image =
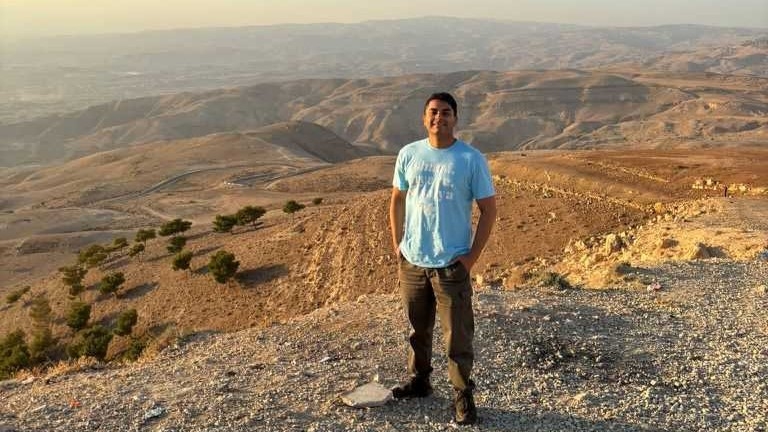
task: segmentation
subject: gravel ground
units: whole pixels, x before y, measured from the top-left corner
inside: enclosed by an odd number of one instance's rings
[[[476,395],[481,420],[477,426],[461,427],[452,422],[449,407],[452,395],[447,379],[441,339],[436,339],[434,395],[421,401],[394,401],[380,408],[354,409],[340,404],[338,394],[375,379],[390,387],[405,377],[407,325],[395,296],[364,296],[355,302],[319,310],[297,320],[262,330],[252,329],[230,334],[197,334],[184,338],[153,359],[123,367],[93,367],[76,372],[0,382],[0,431],[427,431],[457,429],[515,431],[768,431],[768,293],[768,262],[715,259],[638,270],[661,283],[660,291],[627,288],[599,291],[534,287],[509,292],[485,287],[475,293],[477,330]]]

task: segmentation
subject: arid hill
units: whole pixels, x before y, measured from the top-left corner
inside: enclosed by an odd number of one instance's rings
[[[48,168],[17,172],[12,179],[1,182],[7,188],[4,195],[23,196],[28,202],[40,202],[39,196],[56,198],[45,200],[48,207],[55,207],[60,205],[79,206],[108,199],[124,198],[137,194],[146,194],[195,174],[213,171],[224,172],[258,171],[265,175],[291,172],[354,159],[365,155],[364,151],[348,143],[323,127],[307,122],[285,122],[266,126],[253,131],[218,133],[194,138],[154,142],[100,152]]]
[[[4,170],[0,179],[0,247],[3,257],[0,267],[0,281],[10,284],[19,279],[33,279],[49,273],[64,264],[73,251],[120,236],[132,237],[135,227],[157,224],[170,217],[163,212],[166,200],[172,200],[172,215],[200,217],[208,224],[215,213],[225,212],[238,203],[237,194],[247,190],[249,184],[298,174],[364,155],[362,151],[320,126],[303,122],[285,122],[243,132],[220,133],[184,140],[161,141],[96,153],[63,164],[45,168],[21,167]],[[274,203],[279,195],[267,192],[258,197],[249,196],[247,204],[261,205]],[[192,194],[182,201],[173,201],[173,190]],[[147,198],[161,201],[153,208],[148,205]]]
[[[745,41],[737,45],[716,47],[709,47],[683,52],[670,52],[655,58],[645,60],[638,67],[674,72],[707,72],[721,74],[730,74],[759,76],[764,77],[768,76],[768,39],[756,39]]]
[[[70,231],[102,233],[95,241],[104,243],[121,234],[132,238],[132,227],[158,226],[161,218],[184,217],[194,221],[187,248],[194,252],[191,271],[172,271],[165,239],[149,240],[145,253],[131,258],[124,252],[114,252],[106,263],[88,272],[83,299],[93,304],[93,320],[106,323],[128,307],[136,308],[140,317],[137,333],[161,339],[189,331],[231,330],[268,325],[368,293],[390,293],[396,286],[386,217],[393,157],[375,157],[347,162],[295,175],[251,179],[245,186],[227,187],[214,179],[223,174],[198,173],[149,193],[94,203],[80,211],[112,213],[114,221],[122,216],[122,232],[102,232],[93,223],[73,215],[83,226],[47,228],[47,233],[36,233],[32,226],[47,227],[39,218],[73,209],[28,209],[1,215],[4,226],[22,234],[25,226],[31,231],[3,242],[3,274],[11,283],[1,288],[3,295],[26,284],[33,288],[20,301],[0,309],[0,323],[3,328],[29,328],[28,309],[31,296],[46,293],[59,317],[68,306],[67,291],[51,263],[67,264],[75,258],[66,243]],[[496,231],[475,271],[481,281],[511,288],[562,261],[582,263],[580,256],[564,256],[564,251],[581,240],[586,246],[584,262],[609,264],[605,257],[595,258],[607,233],[635,233],[633,238],[643,238],[635,229],[649,219],[667,215],[678,217],[675,208],[687,208],[684,202],[701,197],[722,195],[722,185],[744,184],[743,190],[733,186],[731,192],[739,195],[762,194],[768,181],[768,151],[761,148],[623,152],[619,151],[500,153],[489,156],[498,194],[500,208]],[[212,233],[210,223],[216,213],[226,213],[248,204],[264,205],[268,211],[259,227],[237,227],[232,235]],[[212,254],[220,250],[232,251],[241,263],[236,281],[224,286],[214,282],[206,266]],[[124,272],[127,282],[117,297],[99,294],[95,286],[104,274],[116,271]],[[286,199],[297,199],[309,206],[291,216],[280,211]],[[67,342],[70,333],[62,321],[56,321],[55,334]],[[715,189],[693,189],[694,184],[708,178]],[[111,349],[113,354],[126,347],[118,341]],[[737,238],[727,234],[720,240],[736,242]],[[312,197],[323,198],[319,204],[310,204]],[[741,249],[757,253],[756,245]],[[565,267],[575,272],[582,265]]]
[[[311,122],[326,128],[370,154],[376,151],[391,154],[423,133],[418,114],[426,96],[435,91],[449,90],[460,98],[459,134],[484,151],[523,149],[586,148],[626,146],[663,148],[764,143],[768,120],[768,78],[745,77],[708,74],[671,74],[624,71],[611,73],[563,70],[544,72],[502,72],[480,71],[349,80],[311,80],[264,84],[234,89],[117,101],[79,111],[0,127],[0,166],[49,163],[111,149],[159,141],[186,139],[217,133],[252,130],[284,121]]]

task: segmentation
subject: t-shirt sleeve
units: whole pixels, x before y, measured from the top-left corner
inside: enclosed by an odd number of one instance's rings
[[[395,167],[392,185],[396,188],[400,190],[408,190],[409,186],[405,174],[405,165],[403,152],[399,152],[396,162]]]
[[[475,200],[489,197],[495,195],[495,192],[490,172],[486,158],[481,153],[475,159],[473,172],[472,187],[472,193]]]

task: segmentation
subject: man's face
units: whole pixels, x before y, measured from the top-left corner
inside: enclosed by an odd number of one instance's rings
[[[424,126],[430,134],[441,135],[449,135],[453,136],[454,128],[456,124],[457,118],[451,106],[446,102],[439,100],[431,100],[425,109],[423,120]]]

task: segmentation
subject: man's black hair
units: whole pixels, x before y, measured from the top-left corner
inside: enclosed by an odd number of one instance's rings
[[[429,96],[424,105],[423,111],[425,112],[427,107],[431,101],[436,100],[442,101],[448,103],[451,107],[455,117],[458,114],[457,109],[457,103],[454,97],[450,94],[446,92],[433,93],[433,94]]]

